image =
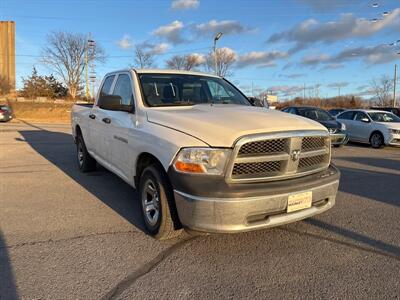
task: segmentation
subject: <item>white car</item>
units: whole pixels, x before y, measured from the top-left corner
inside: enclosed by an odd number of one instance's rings
[[[123,70],[110,73],[105,76],[95,103],[92,107],[75,104],[72,110],[72,129],[77,148],[77,158],[79,169],[84,172],[91,171],[99,163],[139,190],[138,195],[147,232],[160,240],[175,236],[176,230],[183,227],[198,231],[213,232],[238,232],[266,228],[297,221],[326,211],[334,205],[339,183],[339,171],[330,163],[331,145],[328,130],[320,124],[312,120],[272,110],[251,106],[246,97],[234,86],[222,78],[213,75],[184,71],[152,70]]]
[[[338,120],[346,125],[348,136],[349,134],[349,140],[364,143],[369,143],[374,148],[379,148],[385,145],[389,145],[400,146],[400,118],[390,112],[374,110],[366,110],[358,109],[356,110],[347,110],[336,117]]]

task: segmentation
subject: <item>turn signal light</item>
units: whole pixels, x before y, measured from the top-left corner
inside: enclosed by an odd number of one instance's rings
[[[187,163],[179,161],[176,161],[175,166],[176,170],[183,172],[196,173],[204,173],[204,170],[201,165],[192,163]]]

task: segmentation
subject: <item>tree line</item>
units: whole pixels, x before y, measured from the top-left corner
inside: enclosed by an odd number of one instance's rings
[[[58,98],[67,98],[75,99],[83,96],[85,79],[85,66],[92,64],[101,64],[106,62],[107,57],[101,45],[97,43],[88,52],[88,42],[86,34],[65,32],[52,32],[47,37],[46,43],[42,50],[42,61],[52,73],[48,76],[40,76],[34,67],[31,75],[26,78],[22,78],[23,86],[19,93],[21,96],[31,98],[39,97]],[[204,55],[194,54],[175,55],[169,58],[165,63],[167,68],[179,70],[201,70],[219,75],[223,77],[230,77],[236,61],[236,54],[227,48],[219,48],[214,52],[210,52]],[[377,100],[377,104],[382,105],[388,105],[390,102],[391,91],[393,87],[393,81],[385,75],[380,78],[372,80],[369,85],[369,91]],[[133,63],[130,67],[141,68],[154,68],[157,54],[153,51],[149,50],[144,47],[136,46],[133,52]],[[2,80],[0,80],[0,93],[8,88],[1,85]],[[316,96],[315,99],[320,98]]]

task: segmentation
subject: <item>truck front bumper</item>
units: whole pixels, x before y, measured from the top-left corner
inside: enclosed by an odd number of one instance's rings
[[[174,191],[176,205],[181,223],[185,227],[198,231],[219,233],[240,232],[272,227],[297,221],[322,213],[326,211],[334,206],[339,183],[339,171],[335,168],[331,166],[328,170],[321,173],[320,177],[317,181],[315,176],[309,176],[309,180],[303,178],[296,183],[295,179],[290,181],[286,180],[287,185],[285,189],[285,181],[281,182],[280,192],[276,193],[276,187],[272,188],[272,193],[266,193],[255,196],[248,196],[251,192],[247,193],[242,190],[238,193],[235,193],[233,197],[227,197],[199,196],[180,191],[176,189]],[[308,191],[312,191],[312,207],[290,213],[286,213],[289,194],[290,195]],[[250,191],[252,185],[249,183],[247,188]],[[267,189],[269,183],[265,183]]]

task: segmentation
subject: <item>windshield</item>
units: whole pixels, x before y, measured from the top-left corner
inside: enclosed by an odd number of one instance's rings
[[[374,122],[400,122],[400,118],[393,114],[394,113],[384,112],[369,112],[368,114]]]
[[[225,80],[218,78],[194,75],[176,74],[141,74],[140,79],[144,100],[148,106],[172,106],[191,105],[212,103],[215,104],[227,104],[250,105],[249,102],[241,92]]]
[[[298,108],[299,114],[302,116],[318,121],[325,121],[334,120],[334,119],[329,113],[325,111],[320,109],[306,108]]]

